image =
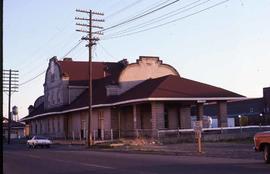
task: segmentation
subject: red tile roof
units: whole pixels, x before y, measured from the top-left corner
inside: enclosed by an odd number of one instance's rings
[[[124,67],[126,65],[124,65],[121,60],[120,62],[92,62],[93,81],[95,79],[100,79],[105,77],[110,77],[110,79],[112,83],[116,83],[120,73]],[[72,81],[80,81],[87,80],[89,79],[88,70],[88,66],[89,66],[88,62],[78,61],[57,61],[60,66],[63,74],[67,74],[69,76],[69,80]]]

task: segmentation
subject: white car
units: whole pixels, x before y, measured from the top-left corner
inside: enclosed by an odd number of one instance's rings
[[[38,146],[42,147],[46,147],[49,148],[52,143],[52,141],[45,137],[39,136],[34,136],[33,138],[27,141],[27,144],[30,149],[30,147],[34,148]]]

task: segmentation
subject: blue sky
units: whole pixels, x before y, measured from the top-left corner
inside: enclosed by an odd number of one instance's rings
[[[183,77],[202,82],[227,89],[249,97],[262,97],[262,88],[270,86],[270,47],[270,1],[266,0],[255,1],[251,0],[229,0],[218,6],[155,29],[127,36],[112,38],[118,32],[145,22],[153,21],[150,27],[192,14],[221,2],[222,0],[181,0],[174,4],[138,20],[105,32],[103,38],[94,49],[94,61],[118,61],[126,57],[129,62],[134,62],[141,55],[158,56],[166,63],[174,66]],[[75,31],[76,27],[74,17],[87,17],[82,14],[76,13],[74,9],[90,9],[104,13],[105,22],[100,24],[106,28],[139,14],[143,11],[161,3],[169,3],[175,0],[76,0],[71,1],[63,0],[4,0],[3,38],[4,60],[4,69],[12,69],[19,70],[20,78],[20,83],[27,81],[45,70],[51,57],[56,56],[60,59],[77,43],[83,34]],[[20,118],[27,116],[27,107],[34,103],[35,99],[43,94],[44,73],[43,75],[20,87],[19,92],[12,95],[12,105],[18,105]],[[82,43],[66,57],[71,57],[75,60],[88,60],[87,48]],[[158,23],[153,20],[177,9],[178,14]],[[7,113],[7,94],[4,93],[3,107],[5,117]],[[180,12],[181,8],[191,3],[199,6]]]

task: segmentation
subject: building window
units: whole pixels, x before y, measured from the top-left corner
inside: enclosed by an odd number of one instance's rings
[[[250,111],[251,113],[255,111],[254,110],[253,108],[250,108]]]
[[[164,111],[164,128],[169,128],[169,121],[168,114],[168,110],[165,106]]]

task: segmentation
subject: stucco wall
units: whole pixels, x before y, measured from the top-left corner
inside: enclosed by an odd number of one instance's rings
[[[150,78],[156,78],[168,75],[179,75],[177,71],[171,66],[166,64],[163,64],[161,60],[160,61],[158,57],[147,57],[141,56],[139,60],[138,59],[136,63],[130,64],[122,71],[119,77],[119,81],[120,87],[119,92],[120,94],[137,85],[143,81]]]
[[[62,79],[60,68],[58,64],[57,65],[56,60],[57,59],[54,58],[50,59],[49,65],[47,70],[45,78],[44,91],[44,105],[45,109],[48,109],[60,106],[64,104],[67,104],[68,102],[66,95],[67,93],[67,81]]]

